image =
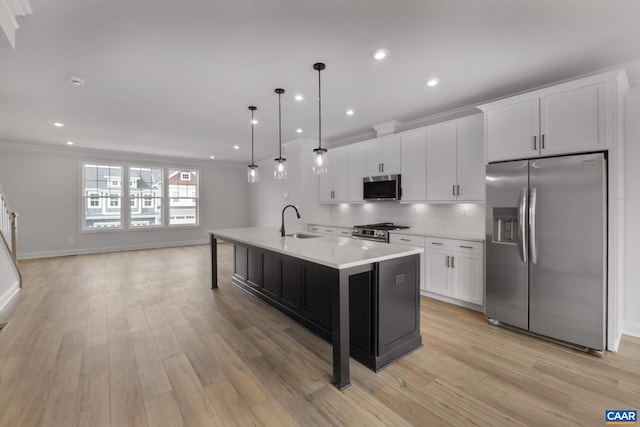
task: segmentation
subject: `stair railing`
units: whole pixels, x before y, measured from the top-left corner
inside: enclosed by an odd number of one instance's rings
[[[4,243],[12,256],[16,269],[19,272],[17,260],[18,260],[17,245],[17,222],[18,214],[10,209],[4,190],[0,184],[0,235],[3,245]]]

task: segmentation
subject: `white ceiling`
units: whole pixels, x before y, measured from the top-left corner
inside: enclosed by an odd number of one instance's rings
[[[322,74],[323,98],[323,138],[330,140],[367,131],[373,125],[392,120],[405,121],[499,97],[640,58],[640,0],[236,0],[31,0],[33,14],[19,18],[15,52],[5,37],[0,37],[0,141],[61,145],[72,139],[80,147],[206,159],[213,154],[218,160],[250,161],[250,105],[257,105],[256,159],[276,157],[278,141],[276,87],[285,88],[282,107],[283,143],[301,137],[317,138],[317,73],[311,65],[320,60],[328,65]],[[385,61],[374,61],[369,53],[379,47],[391,51]],[[81,76],[87,83],[80,88],[67,83],[71,75]],[[442,83],[434,88],[425,87],[425,80],[437,76]],[[306,96],[302,103],[292,100],[296,92]],[[59,129],[50,124],[58,119],[67,125]],[[346,108],[354,108],[355,116],[345,116]],[[294,132],[299,126],[305,130],[301,135]]]

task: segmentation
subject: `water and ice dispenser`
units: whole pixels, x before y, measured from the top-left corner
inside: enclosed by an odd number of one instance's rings
[[[518,208],[514,207],[513,208],[507,207],[493,207],[493,234],[492,239],[493,243],[512,244],[518,244]]]

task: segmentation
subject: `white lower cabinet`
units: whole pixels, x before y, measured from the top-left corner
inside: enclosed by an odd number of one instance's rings
[[[421,291],[425,295],[477,310],[483,306],[484,300],[483,242],[408,235],[391,233],[390,243],[422,247],[426,251],[422,254]]]
[[[352,228],[327,226],[315,224],[308,224],[308,231],[313,233],[329,235],[335,235],[343,237],[351,237]]]

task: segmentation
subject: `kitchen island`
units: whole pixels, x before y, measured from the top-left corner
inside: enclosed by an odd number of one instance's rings
[[[349,355],[376,372],[421,346],[419,284],[421,248],[359,240],[343,237],[295,233],[282,238],[276,229],[256,227],[210,230],[212,265],[212,288],[217,288],[217,239],[234,244],[234,271],[232,283],[269,304],[333,344],[333,385],[342,390],[350,385]]]

